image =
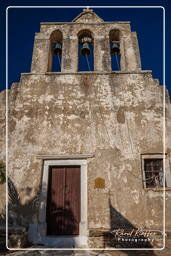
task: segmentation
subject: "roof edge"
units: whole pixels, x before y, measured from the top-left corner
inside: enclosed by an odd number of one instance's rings
[[[41,25],[50,25],[54,24],[55,25],[60,24],[58,25],[65,24],[85,24],[84,22],[80,22],[76,23],[71,21],[72,22],[40,22]],[[115,25],[115,23],[124,24],[129,24],[132,22],[130,21],[108,21],[106,22],[104,21],[99,24],[110,24],[114,23]],[[88,23],[86,24],[91,24],[98,25],[98,23]]]

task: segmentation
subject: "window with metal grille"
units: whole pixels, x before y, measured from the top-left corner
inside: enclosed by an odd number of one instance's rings
[[[163,159],[144,159],[144,164],[145,180],[145,184],[147,188],[156,187],[163,187]]]

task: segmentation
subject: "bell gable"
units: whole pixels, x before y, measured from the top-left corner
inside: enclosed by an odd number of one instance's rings
[[[84,9],[82,13],[81,13],[75,18],[74,18],[72,22],[81,23],[100,23],[105,21],[98,16],[98,15],[93,12],[93,10],[89,9]]]

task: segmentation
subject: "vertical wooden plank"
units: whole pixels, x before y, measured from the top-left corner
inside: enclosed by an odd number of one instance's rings
[[[67,220],[66,229],[67,227],[67,232],[74,235],[78,235],[79,233],[80,213],[80,167],[78,166],[68,166],[66,169],[66,188],[65,203],[65,207],[67,215],[66,222]]]
[[[49,178],[48,196],[47,209],[47,235],[79,235],[80,211],[80,166],[60,166],[58,167],[54,167],[50,169]]]
[[[48,211],[47,218],[48,216],[47,223],[48,223],[47,228],[47,232],[49,235],[62,234],[63,234],[64,230],[64,216],[65,196],[65,171],[64,167],[54,167],[56,168],[51,168],[50,172],[50,176],[51,180],[49,183],[48,200],[48,204],[47,213]]]

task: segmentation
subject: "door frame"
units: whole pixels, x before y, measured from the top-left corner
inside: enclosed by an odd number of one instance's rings
[[[39,236],[42,237],[46,237],[47,224],[46,221],[46,215],[47,199],[48,189],[49,171],[50,167],[57,166],[76,166],[74,165],[80,166],[80,174],[81,178],[80,180],[81,194],[80,213],[81,211],[79,230],[79,236],[82,237],[87,237],[88,233],[87,232],[87,160],[44,160],[43,173],[42,182],[42,186],[41,190],[40,199],[39,217],[38,224]]]

